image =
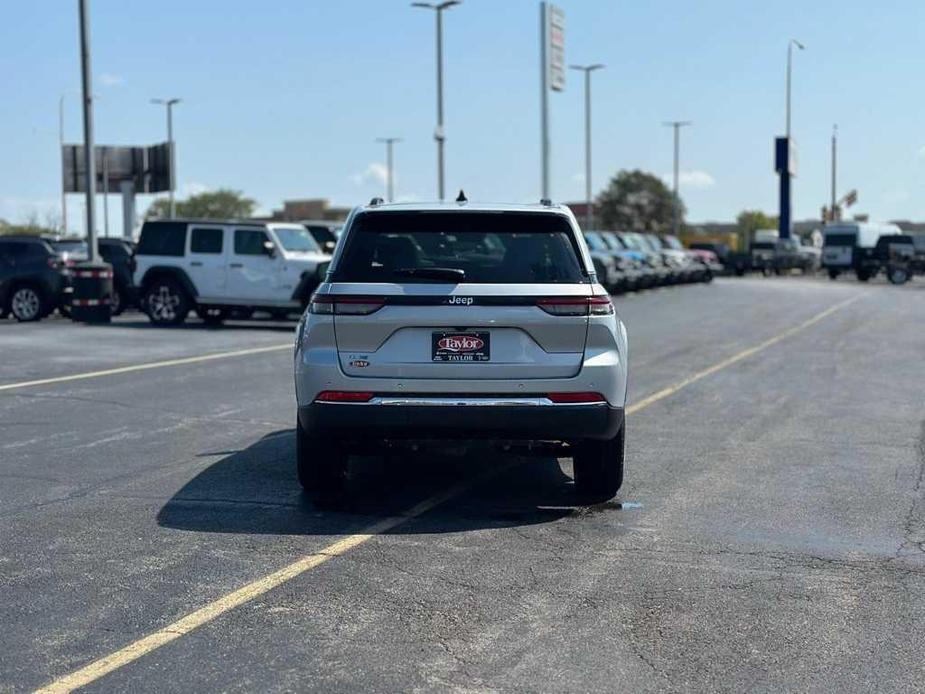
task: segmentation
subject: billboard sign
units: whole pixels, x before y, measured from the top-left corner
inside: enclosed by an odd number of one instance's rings
[[[565,26],[564,11],[551,3],[546,3],[546,50],[548,83],[551,90],[558,91],[563,91],[565,87],[565,79],[566,73],[564,36]]]
[[[151,146],[120,146],[98,145],[94,148],[95,156],[96,186],[97,192],[122,193],[122,182],[132,182],[136,193],[156,193],[171,190],[169,146],[168,142]],[[81,193],[86,191],[86,176],[84,164],[84,145],[62,145],[64,181],[64,191],[70,193]]]
[[[797,173],[797,148],[793,138],[779,137],[775,141],[775,171],[780,174],[786,172],[792,177],[796,177]]]

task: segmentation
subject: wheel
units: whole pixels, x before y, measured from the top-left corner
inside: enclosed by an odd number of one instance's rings
[[[888,280],[895,285],[903,285],[910,280],[908,269],[901,267],[890,267],[887,272]]]
[[[713,271],[708,268],[704,273],[701,281],[704,283],[708,283],[712,282],[713,278],[714,278]]]
[[[864,270],[857,270],[857,279],[861,282],[865,282],[870,281],[871,275],[868,271]]]
[[[124,293],[117,287],[113,287],[112,293],[110,296],[110,300],[111,316],[117,316],[124,312],[125,308],[125,304]]]
[[[228,312],[226,309],[214,307],[201,307],[196,308],[197,315],[208,325],[218,326],[228,317]]]
[[[829,269],[828,271],[828,275],[831,281],[832,280],[836,280],[839,275],[840,274],[838,270],[833,269]]]
[[[15,288],[10,294],[8,310],[18,322],[30,322],[40,320],[45,313],[45,308],[42,293],[36,286],[26,284]]]
[[[298,481],[304,490],[319,499],[330,499],[342,493],[345,487],[349,456],[346,451],[337,441],[332,439],[311,437],[306,434],[297,418],[296,429],[296,452]]]
[[[172,278],[157,279],[149,286],[144,295],[143,306],[153,324],[165,326],[183,324],[190,310],[190,301],[184,289]]]
[[[588,441],[578,444],[573,459],[575,485],[579,495],[584,501],[606,501],[613,497],[622,485],[624,473],[625,443],[625,422],[619,433],[613,439],[602,441]]]

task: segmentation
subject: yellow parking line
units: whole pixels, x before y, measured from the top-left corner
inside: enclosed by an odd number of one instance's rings
[[[290,349],[294,349],[292,343],[236,350],[183,358],[125,366],[109,369],[8,384],[0,385],[0,392],[52,384],[96,378],[107,376],[168,367],[225,359],[235,357],[265,353]]]
[[[467,490],[480,480],[474,480],[454,487],[419,503],[401,516],[385,519],[366,528],[363,532],[347,536],[272,573],[256,580],[220,598],[158,630],[124,647],[50,683],[37,691],[41,693],[70,692],[85,686],[200,627],[221,615],[254,599],[312,569],[363,544],[378,535],[388,531],[409,520],[418,517]],[[754,346],[744,350],[667,388],[661,390],[626,408],[626,414],[634,414],[694,383],[774,345],[808,328],[858,300],[862,295],[858,295],[825,310],[804,322]]]

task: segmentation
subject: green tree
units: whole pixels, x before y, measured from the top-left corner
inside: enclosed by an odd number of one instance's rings
[[[602,224],[606,229],[660,232],[671,228],[673,215],[674,195],[659,177],[640,170],[621,170],[612,178],[607,187],[597,198],[596,204]],[[686,209],[683,202],[679,200],[679,220],[682,225]]]
[[[738,230],[742,243],[742,247],[746,247],[753,241],[755,231],[761,229],[774,229],[778,227],[778,218],[775,216],[770,216],[759,210],[744,210],[738,214],[736,219]]]
[[[176,202],[176,212],[178,217],[198,219],[227,219],[246,218],[252,215],[256,205],[256,201],[244,196],[243,192],[227,189],[221,189],[214,191],[204,192]],[[165,218],[169,216],[169,199],[161,198],[152,203],[145,214],[148,219]]]

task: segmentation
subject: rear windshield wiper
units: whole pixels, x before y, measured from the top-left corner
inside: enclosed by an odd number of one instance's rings
[[[405,277],[449,281],[458,283],[464,280],[466,274],[464,270],[458,268],[440,267],[419,267],[415,268],[400,268],[393,271],[393,274]]]

